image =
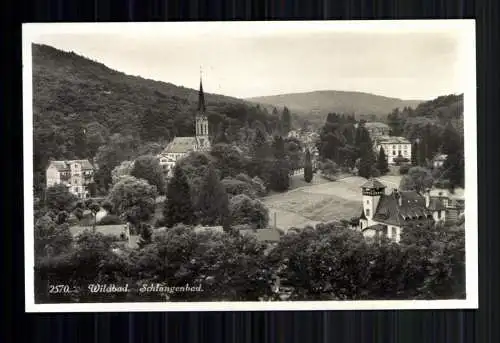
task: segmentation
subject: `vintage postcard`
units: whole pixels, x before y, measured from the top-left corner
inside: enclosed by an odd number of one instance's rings
[[[474,20],[395,21],[24,24],[23,31],[24,159],[26,312],[35,312],[415,309],[474,308],[478,307],[475,33]]]

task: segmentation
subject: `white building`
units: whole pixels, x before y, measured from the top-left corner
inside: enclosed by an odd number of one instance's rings
[[[79,198],[86,198],[91,197],[87,186],[92,182],[93,182],[94,168],[88,160],[69,160],[65,161],[51,161],[46,171],[46,182],[47,188],[57,184],[62,184],[68,187],[68,190]]]
[[[388,161],[388,164],[392,165],[396,163],[394,159],[400,156],[401,157],[407,159],[407,163],[411,161],[411,150],[412,146],[410,141],[403,137],[383,136],[374,139],[374,148],[378,155],[381,148],[383,148]]]
[[[364,236],[371,239],[375,239],[378,237],[387,237],[399,244],[403,230],[416,226],[445,221],[446,217],[446,210],[440,198],[431,197],[429,190],[422,195],[414,191],[403,191],[395,190],[390,194],[385,194],[386,186],[375,179],[371,179],[361,186],[362,190],[362,210],[358,229],[361,230]]]
[[[195,120],[195,135],[187,137],[175,137],[159,155],[158,157],[161,165],[167,175],[171,175],[173,168],[177,162],[189,153],[193,151],[208,151],[211,147],[209,136],[209,126],[208,119],[206,115],[206,111],[203,88],[201,78],[200,80],[200,84],[198,104],[198,111]]]

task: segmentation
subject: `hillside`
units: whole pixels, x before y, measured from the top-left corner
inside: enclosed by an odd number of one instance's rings
[[[192,135],[194,130],[193,118],[197,108],[198,90],[178,86],[168,83],[155,81],[125,74],[111,69],[104,65],[73,53],[64,52],[49,46],[33,44],[32,48],[33,60],[33,117],[34,125],[35,171],[42,172],[50,158],[56,159],[93,158],[99,146],[105,144],[109,136],[116,134],[134,138],[137,144],[165,142],[176,136]],[[248,121],[251,125],[258,121],[270,130],[277,120],[262,109],[251,103],[238,99],[220,95],[205,93],[205,100],[210,123],[214,132],[221,121],[236,129],[242,126]],[[82,131],[86,136],[82,138]]]
[[[368,120],[370,115],[374,115],[379,119],[384,119],[394,108],[415,107],[422,101],[410,100],[405,100],[380,96],[368,93],[327,90],[328,91],[317,91],[305,93],[298,93],[248,98],[246,100],[261,104],[279,107],[286,106],[293,112],[298,113],[312,121],[320,120],[323,123],[328,112],[345,113],[355,113],[358,120],[364,117]]]

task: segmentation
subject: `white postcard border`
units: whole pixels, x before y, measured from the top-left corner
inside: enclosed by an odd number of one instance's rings
[[[22,31],[23,85],[23,137],[24,169],[24,240],[25,262],[25,312],[117,312],[140,311],[253,311],[276,310],[382,310],[405,309],[478,309],[478,259],[477,188],[476,73],[475,20],[466,20],[414,20],[374,21],[252,22],[131,23],[58,23],[24,24]],[[251,35],[260,34],[264,35],[272,31],[286,34],[300,33],[307,29],[328,32],[340,32],[345,31],[354,32],[379,31],[390,32],[394,30],[412,32],[458,30],[462,33],[462,56],[467,56],[467,63],[461,80],[466,86],[464,94],[465,166],[466,187],[465,192],[466,206],[465,210],[466,230],[466,287],[467,299],[461,300],[341,301],[227,302],[164,302],[142,303],[82,303],[60,304],[34,304],[34,239],[33,230],[34,224],[33,201],[33,157],[32,60],[31,45],[35,38],[43,34],[80,34],[94,32],[106,33],[127,32],[142,34],[158,32],[158,25],[168,25],[169,30],[162,31],[175,35],[181,32],[185,34],[197,34],[208,31],[229,34],[241,33]]]

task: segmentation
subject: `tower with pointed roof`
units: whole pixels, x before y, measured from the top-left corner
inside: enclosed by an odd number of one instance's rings
[[[208,118],[206,114],[206,108],[204,95],[201,74],[200,76],[200,83],[198,95],[198,106],[195,121],[195,135],[200,148],[201,149],[208,146],[209,142],[209,127]]]
[[[380,199],[385,193],[386,186],[378,180],[374,179],[370,179],[365,183],[361,186],[362,190],[363,206],[363,213],[367,220],[369,225],[371,225],[374,216]]]

